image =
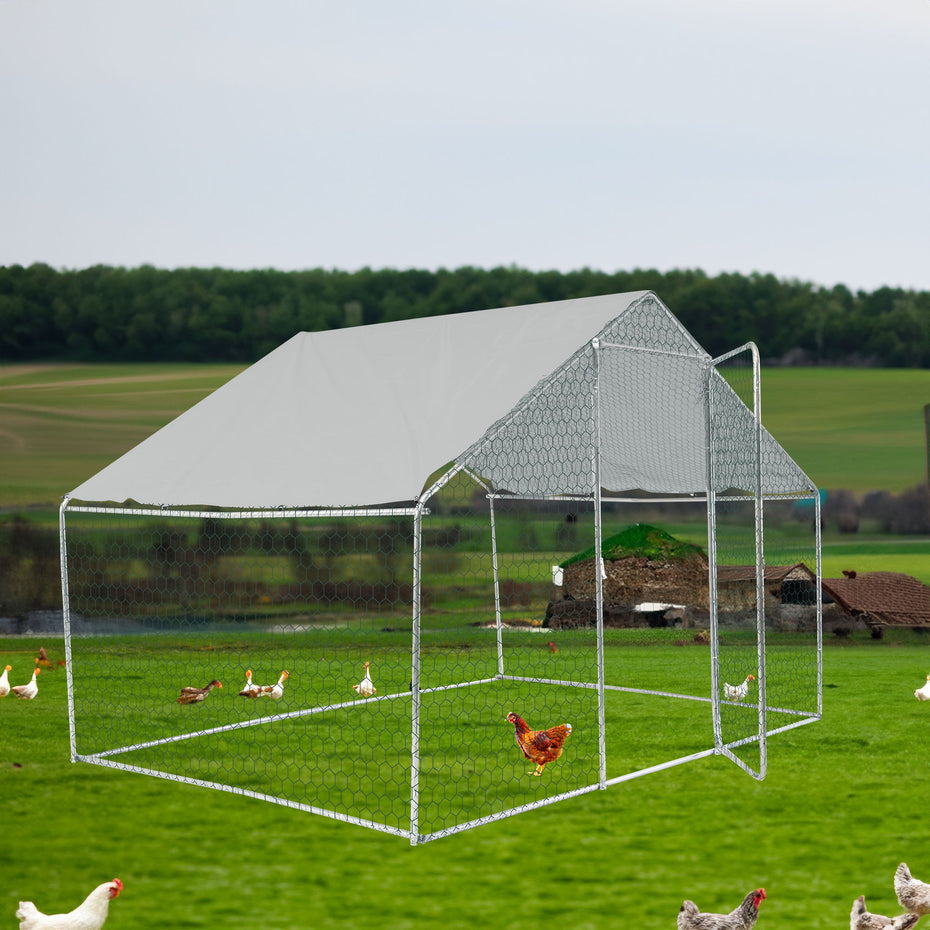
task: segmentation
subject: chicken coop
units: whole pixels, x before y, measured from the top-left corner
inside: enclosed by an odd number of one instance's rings
[[[766,775],[768,737],[821,717],[821,625],[818,491],[761,423],[759,353],[751,343],[712,359],[653,292],[635,292],[296,335],[68,494],[59,511],[72,759],[268,801],[404,837],[415,845],[706,756],[723,756],[759,780]]]

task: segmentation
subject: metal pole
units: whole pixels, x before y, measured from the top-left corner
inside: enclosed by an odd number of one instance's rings
[[[494,496],[489,496],[491,535],[493,581],[494,589],[496,641],[498,664],[498,675],[503,677],[504,671],[501,618],[500,590],[499,579],[498,556],[496,538],[496,528],[494,504]]]
[[[599,388],[600,370],[599,359],[600,343],[596,337],[592,342],[592,350],[594,369],[593,406],[593,444],[592,457],[595,545],[596,628],[597,650],[598,720],[599,740],[599,784],[601,788],[607,788],[606,765],[606,717],[605,704],[603,586],[604,568],[602,545],[601,480],[600,467],[600,393]]]
[[[71,762],[77,762],[73,676],[73,668],[71,644],[70,611],[69,580],[65,513],[70,498],[65,495],[60,506],[59,519],[60,566],[62,599],[62,608],[66,670],[70,747]]]
[[[759,778],[764,777],[767,769],[766,708],[765,604],[765,562],[763,525],[764,521],[764,511],[762,477],[761,367],[758,349],[754,343],[749,343],[753,367],[753,405],[755,421],[754,442],[755,466],[755,485],[754,490],[756,570],[757,645],[758,681],[758,717],[760,760]]]
[[[420,638],[421,616],[421,570],[422,548],[422,506],[419,502],[414,514],[413,551],[411,671],[411,790],[410,813],[410,845],[417,845],[419,834],[419,738],[420,716]]]
[[[719,652],[717,618],[717,551],[716,528],[716,501],[714,455],[713,417],[711,393],[711,382],[716,369],[713,362],[706,368],[705,395],[706,476],[707,488],[706,499],[707,509],[708,561],[708,592],[711,656],[711,693],[712,713],[715,747],[719,751],[723,744],[720,700]]]

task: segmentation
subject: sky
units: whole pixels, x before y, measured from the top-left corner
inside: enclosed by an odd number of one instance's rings
[[[536,270],[704,269],[708,274],[756,272],[854,290],[891,286],[930,291],[930,0],[232,0],[0,0],[0,265],[45,263],[61,269],[95,265],[304,269],[520,267]]]

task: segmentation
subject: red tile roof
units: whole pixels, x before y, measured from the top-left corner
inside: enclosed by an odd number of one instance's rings
[[[861,618],[872,625],[913,626],[930,626],[930,587],[909,575],[893,572],[876,572],[858,573],[851,571],[841,578],[822,578],[822,588],[849,615]]]

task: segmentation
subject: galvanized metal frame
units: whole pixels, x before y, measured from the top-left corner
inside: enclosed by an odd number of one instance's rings
[[[707,512],[712,675],[711,695],[703,696],[611,685],[605,681],[604,648],[603,560],[599,558],[596,573],[596,682],[530,678],[508,674],[502,637],[501,606],[494,501],[500,496],[487,487],[491,530],[496,628],[497,676],[421,690],[421,636],[423,521],[429,500],[461,470],[483,485],[481,478],[455,464],[411,507],[250,510],[223,511],[173,508],[72,505],[66,497],[60,508],[61,575],[67,667],[71,759],[248,796],[404,837],[416,845],[715,754],[726,756],[758,780],[767,774],[767,736],[818,720],[822,713],[822,631],[817,623],[817,708],[814,714],[777,707],[771,709],[799,716],[797,721],[768,731],[766,726],[763,505],[761,451],[761,393],[758,349],[750,343],[707,363],[708,379],[720,364],[748,350],[753,362],[753,406],[756,486],[753,493],[755,518],[757,667],[759,687],[757,734],[728,742],[721,723],[717,578],[716,506],[725,499],[715,492],[711,392],[706,391],[707,459]],[[413,521],[411,689],[366,700],[411,699],[410,810],[409,830],[235,786],[161,772],[122,762],[116,757],[131,750],[242,728],[349,707],[359,701],[347,701],[165,738],[89,754],[77,753],[72,652],[66,514],[70,512],[151,516],[211,517],[215,519],[320,517],[405,516]],[[478,686],[496,680],[529,681],[543,685],[568,686],[596,691],[598,727],[598,777],[595,783],[431,832],[422,831],[419,814],[420,738],[420,696],[425,693]],[[621,691],[710,703],[714,746],[613,778],[607,778],[606,691]],[[595,439],[591,454],[591,496],[576,498],[593,504],[595,552],[602,552],[601,423],[599,356],[605,348],[655,352],[637,347],[606,345],[595,339],[590,343],[596,375],[589,408]],[[759,767],[748,766],[732,750],[753,742],[759,743]],[[820,578],[820,500],[814,492],[816,576]],[[821,587],[815,584],[818,619],[822,612]],[[612,501],[638,502],[636,498],[610,497]]]

